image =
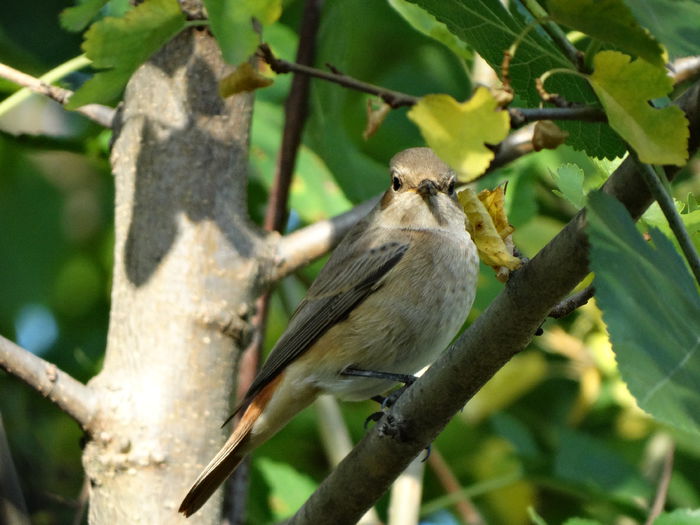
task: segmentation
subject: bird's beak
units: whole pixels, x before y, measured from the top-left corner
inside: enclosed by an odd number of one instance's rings
[[[417,192],[424,197],[430,196],[434,196],[437,194],[438,190],[437,186],[432,180],[428,179],[424,179],[419,185],[417,189]]]

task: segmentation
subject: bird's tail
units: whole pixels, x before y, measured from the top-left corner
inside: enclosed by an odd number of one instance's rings
[[[246,409],[240,421],[232,434],[227,441],[198,477],[183,500],[178,511],[188,517],[197,511],[211,496],[224,481],[234,472],[246,455],[254,446],[250,441],[253,426],[271,398],[281,377],[281,375],[263,388]]]

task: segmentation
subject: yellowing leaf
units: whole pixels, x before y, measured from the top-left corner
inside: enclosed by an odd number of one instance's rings
[[[664,68],[655,66],[641,59],[630,62],[630,57],[615,51],[602,51],[594,57],[594,72],[587,78],[605,109],[611,127],[617,132],[634,148],[642,162],[653,164],[669,164],[681,166],[686,163],[688,156],[687,144],[689,135],[688,122],[680,108],[673,106],[657,109],[649,105],[649,100],[666,96],[672,89],[672,80],[667,76]]]
[[[463,103],[459,103],[448,95],[440,94],[423,96],[408,113],[408,117],[420,128],[421,133],[428,144],[440,157],[456,171],[461,182],[468,182],[485,172],[494,156],[494,152],[486,147],[485,144],[495,145],[505,139],[510,127],[508,111],[500,110],[497,101],[487,88],[480,87],[475,92],[471,99]]]
[[[477,196],[486,208],[493,221],[495,227],[500,237],[504,240],[513,233],[514,227],[509,224],[505,211],[505,183],[492,190],[484,189]]]
[[[243,62],[231,73],[222,79],[219,83],[219,93],[223,98],[237,94],[246,91],[252,91],[259,88],[266,87],[272,84],[273,80],[260,74],[249,62]]]
[[[496,269],[500,281],[508,278],[500,270],[502,266],[513,271],[522,265],[520,259],[512,255],[512,247],[509,237],[513,230],[504,214],[502,197],[485,195],[486,199],[496,216],[494,220],[487,207],[473,190],[467,188],[458,194],[458,199],[464,210],[467,217],[466,229],[470,234],[476,245],[481,259],[484,263]],[[497,225],[500,227],[500,233]],[[508,244],[511,244],[510,250]]]

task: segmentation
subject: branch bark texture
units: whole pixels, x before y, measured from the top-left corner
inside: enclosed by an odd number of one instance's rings
[[[247,344],[254,301],[258,294],[259,259],[272,258],[264,237],[248,221],[246,199],[247,150],[253,97],[245,93],[222,101],[217,92],[217,81],[230,70],[221,60],[218,45],[208,32],[190,29],[177,36],[135,73],[128,85],[115,130],[112,164],[116,183],[115,222],[115,258],[109,332],[104,368],[90,383],[100,402],[92,439],[85,448],[83,462],[90,484],[90,523],[96,523],[155,523],[185,523],[175,510],[191,481],[224,441],[227,430],[220,428],[229,410],[238,357]],[[186,523],[220,523],[221,499],[217,497]]]
[[[21,379],[39,393],[53,402],[76,421],[86,432],[91,432],[93,417],[96,411],[97,401],[92,390],[55,366],[0,335],[0,366],[9,373]]]
[[[429,370],[410,388],[346,458],[328,477],[300,510],[288,522],[294,524],[352,524],[380,497],[392,482],[419,453],[428,445],[463,406],[512,356],[525,348],[550,311],[588,272],[587,252],[588,244],[584,230],[586,214],[582,211],[533,259],[513,275],[502,292],[482,315],[449,347]],[[634,218],[638,218],[651,202],[651,197],[637,170],[637,164],[630,157],[619,167],[604,186],[604,190],[622,202]],[[682,98],[680,103],[691,123],[690,153],[697,151],[700,129],[700,85],[696,83]]]

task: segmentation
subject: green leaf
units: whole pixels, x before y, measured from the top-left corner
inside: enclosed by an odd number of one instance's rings
[[[495,71],[500,72],[504,52],[527,27],[527,22],[509,13],[498,0],[473,0],[468,2],[460,0],[410,0],[430,12],[454,34],[482,56]],[[534,85],[534,79],[554,68],[571,67],[570,63],[551,41],[537,31],[530,31],[520,45],[510,67],[510,74],[516,94],[532,106],[538,106],[541,102]],[[571,133],[566,143],[577,149],[584,150],[591,156],[611,158],[622,156],[625,150],[624,145],[606,123],[558,122],[559,127]],[[596,105],[597,100],[591,88],[581,79],[557,75],[546,81],[549,90],[560,94],[570,101]]]
[[[649,232],[654,248],[645,241],[622,205],[604,192],[595,192],[589,196],[587,229],[591,246],[591,268],[595,273],[596,297],[608,329],[621,374],[641,408],[658,420],[688,431],[700,433],[700,362],[700,296],[684,262],[666,237],[654,228]]]
[[[449,165],[456,171],[461,182],[469,182],[485,172],[494,156],[493,151],[485,145],[496,145],[506,137],[510,128],[510,120],[507,111],[498,108],[498,103],[486,87],[479,87],[468,101],[460,104],[448,95],[425,95],[412,107],[406,116],[419,126],[421,133],[430,147]],[[477,127],[473,122],[480,122]]]
[[[634,466],[626,461],[624,457],[611,447],[603,440],[573,429],[562,428],[559,445],[554,462],[554,474],[562,480],[569,481],[586,488],[606,499],[631,502],[651,494],[651,487],[648,482],[643,479]]]
[[[698,51],[698,42],[700,42],[700,26],[697,22],[700,18],[700,4],[695,0],[635,0],[627,3],[638,21],[648,29],[664,44],[672,58],[696,55]]]
[[[459,57],[466,59],[470,59],[473,54],[466,44],[449,31],[445,24],[440,22],[431,14],[419,6],[408,2],[408,0],[389,0],[389,5],[413,28],[423,34],[443,44]]]
[[[700,250],[700,209],[691,205],[692,199],[689,195],[688,203],[687,207],[682,201],[674,200],[676,208],[680,213],[680,217],[694,244],[696,249]],[[653,227],[658,229],[671,240],[680,252],[680,247],[675,235],[671,229],[665,216],[658,203],[654,202],[646,211],[641,218],[640,222],[648,227]]]
[[[126,13],[122,18],[108,17],[94,23],[86,33],[82,48],[93,63],[94,68],[106,70],[98,73],[77,90],[66,105],[67,109],[74,109],[88,103],[107,103],[117,97],[135,70],[163,45],[184,27],[185,19],[176,0],[147,0]]]
[[[274,516],[275,521],[284,519],[292,515],[309,498],[318,485],[309,477],[295,470],[286,463],[279,463],[264,457],[260,457],[255,460],[256,465],[270,489],[269,504]]]
[[[102,8],[109,0],[86,0],[73,7],[67,8],[61,12],[60,17],[61,26],[66,30],[76,32],[83,30],[97,15]]]
[[[536,525],[548,525],[546,521],[541,517],[533,507],[528,507],[527,511],[528,515],[532,522]]]
[[[547,4],[550,15],[558,22],[569,27],[580,31],[600,40],[614,45],[625,51],[642,58],[653,64],[663,67],[664,63],[662,48],[652,35],[638,24],[631,11],[622,0],[549,0]]]
[[[296,211],[304,222],[310,223],[336,215],[348,210],[352,205],[337,185],[328,169],[318,156],[306,146],[301,145],[293,182],[290,188],[290,209]],[[269,190],[271,186],[281,139],[280,131],[283,125],[283,106],[258,100],[255,104],[253,125],[251,132],[251,162],[253,167],[252,178],[260,183]]]
[[[601,521],[589,519],[577,517],[572,518],[568,518],[564,525],[602,525]]]
[[[672,512],[667,512],[663,513],[656,518],[653,523],[655,525],[698,525],[700,522],[700,509],[679,509]]]
[[[212,31],[218,42],[225,60],[231,64],[237,65],[245,61],[253,54],[259,43],[260,37],[254,30],[253,22],[254,18],[264,25],[271,24],[279,18],[282,10],[281,0],[204,0],[208,14]]]
[[[574,164],[566,164],[558,168],[557,173],[551,173],[560,191],[554,190],[554,193],[564,198],[570,202],[578,209],[582,208],[585,203],[585,199],[586,195],[583,187],[584,177],[584,173],[581,168]]]
[[[630,56],[614,51],[602,51],[594,56],[594,71],[588,78],[605,109],[611,126],[634,148],[642,162],[653,164],[670,164],[680,166],[685,165],[688,157],[688,139],[689,135],[688,122],[681,109],[676,106],[670,106],[660,109],[649,106],[649,100],[666,96],[672,90],[672,80],[667,76],[664,68],[654,66],[641,59],[630,62]]]

